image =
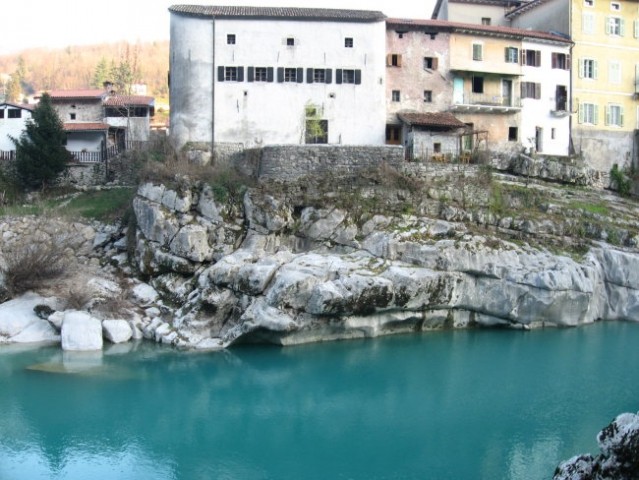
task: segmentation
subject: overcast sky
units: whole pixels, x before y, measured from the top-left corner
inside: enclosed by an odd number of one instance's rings
[[[411,18],[430,18],[435,0],[395,0],[320,0],[316,1],[292,0],[222,0],[218,2],[197,0],[191,1],[141,0],[3,0],[0,7],[2,19],[2,30],[0,34],[0,54],[16,52],[30,48],[57,48],[72,45],[80,45],[127,40],[131,42],[168,39],[169,33],[169,20],[168,7],[173,4],[205,4],[299,7],[337,8],[379,10],[390,17]]]

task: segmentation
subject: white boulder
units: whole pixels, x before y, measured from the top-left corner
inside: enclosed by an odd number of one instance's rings
[[[63,350],[80,351],[101,350],[103,345],[102,326],[101,322],[87,313],[80,311],[67,311],[62,322],[61,336],[62,346]]]
[[[118,319],[113,320],[104,320],[102,323],[103,334],[106,339],[113,343],[121,343],[129,341],[131,338],[133,333],[130,325],[126,320]]]

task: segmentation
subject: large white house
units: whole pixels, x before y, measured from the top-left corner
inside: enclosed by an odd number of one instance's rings
[[[6,102],[0,104],[0,152],[6,152],[15,150],[15,145],[11,139],[11,137],[18,139],[26,128],[26,122],[30,119],[34,105],[29,105]]]
[[[380,145],[385,143],[385,17],[381,12],[306,8],[283,8],[176,5],[171,7],[170,90],[170,138],[178,149],[187,144],[214,144],[235,143],[247,147],[274,144],[323,143],[353,145]]]

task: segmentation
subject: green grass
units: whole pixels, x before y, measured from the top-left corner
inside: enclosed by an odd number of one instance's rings
[[[112,222],[124,216],[130,205],[135,192],[134,188],[119,188],[115,189],[84,192],[69,201],[67,197],[55,197],[55,192],[51,192],[51,196],[29,204],[17,204],[0,207],[0,216],[23,216],[28,215],[43,216],[47,215],[62,216],[73,218],[91,219],[106,222]]]
[[[569,206],[571,209],[580,210],[591,213],[596,214],[604,215],[608,215],[609,211],[608,206],[603,203],[591,203],[576,201],[572,201],[574,202],[570,202]]]

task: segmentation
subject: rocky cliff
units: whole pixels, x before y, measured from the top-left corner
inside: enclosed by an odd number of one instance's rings
[[[241,341],[264,341],[282,344],[374,336],[393,333],[474,326],[521,328],[582,325],[601,320],[639,320],[639,257],[633,248],[614,248],[598,241],[570,256],[517,240],[524,231],[529,239],[553,233],[554,243],[572,245],[585,239],[560,236],[576,222],[570,218],[516,218],[508,211],[500,215],[467,207],[490,203],[485,191],[469,188],[467,179],[461,187],[448,183],[406,207],[410,192],[402,185],[384,198],[386,215],[377,215],[371,205],[371,189],[361,189],[346,202],[339,192],[309,199],[306,185],[250,188],[236,204],[221,199],[212,185],[183,183],[172,188],[150,182],[141,186],[133,203],[138,225],[134,258],[140,271],[160,294],[161,318],[154,319],[152,329],[162,328],[162,336],[177,345],[204,348],[222,348]],[[447,191],[450,198],[467,195],[463,208],[441,202]],[[625,244],[633,245],[633,225],[625,225]]]

